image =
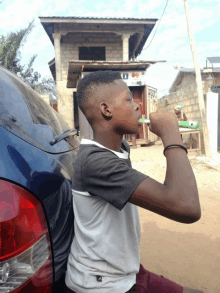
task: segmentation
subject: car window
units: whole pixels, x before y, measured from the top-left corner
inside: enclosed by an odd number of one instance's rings
[[[33,143],[37,146],[42,148],[50,152],[64,152],[78,147],[79,143],[73,136],[71,136],[53,146],[48,143],[55,138],[55,136],[59,135],[66,131],[71,129],[69,125],[65,121],[52,107],[42,100],[40,96],[29,86],[15,75],[1,66],[0,67],[0,118],[3,126],[15,134],[31,143]]]

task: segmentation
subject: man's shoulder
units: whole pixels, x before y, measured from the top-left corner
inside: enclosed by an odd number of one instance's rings
[[[110,157],[112,154],[110,151],[105,148],[101,148],[93,144],[89,145],[80,145],[79,150],[77,154],[76,160],[84,161],[86,158],[91,157],[89,158],[94,157],[104,156],[107,157],[109,153]]]
[[[100,164],[99,159],[103,158],[108,160],[108,154],[105,149],[99,148],[99,147],[95,145],[90,144],[92,145],[81,144],[77,153],[74,164],[74,179],[78,179],[73,182],[76,182],[72,185],[77,186],[79,185],[76,181],[80,178],[81,178],[82,171],[86,172],[87,173],[91,171],[90,169],[92,166],[93,170],[95,166],[95,168]],[[77,189],[76,187],[77,191],[82,189]],[[87,167],[89,166],[90,168]]]
[[[94,163],[98,160],[104,161],[107,163],[111,159],[118,159],[118,155],[114,152],[109,149],[102,147],[100,147],[94,144],[81,144],[78,151],[75,162],[76,166],[79,167],[79,165],[90,162]],[[121,148],[129,154],[130,154],[130,147],[128,143],[124,140],[122,140],[121,147]]]

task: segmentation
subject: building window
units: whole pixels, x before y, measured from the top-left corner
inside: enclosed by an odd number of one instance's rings
[[[79,60],[94,60],[105,61],[106,59],[105,47],[79,47]]]

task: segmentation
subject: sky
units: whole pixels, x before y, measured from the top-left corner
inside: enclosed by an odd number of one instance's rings
[[[0,36],[26,28],[30,22],[34,19],[35,26],[31,33],[28,35],[27,40],[20,51],[22,56],[21,65],[27,65],[31,57],[35,54],[37,54],[33,67],[34,71],[38,71],[42,77],[52,77],[48,64],[55,56],[54,47],[42,26],[39,17],[58,16],[96,17],[135,18],[158,18],[157,24],[154,28],[144,46],[145,50],[138,56],[137,60],[153,61],[156,60],[166,60],[166,63],[159,63],[150,66],[147,72],[146,81],[148,85],[157,88],[159,98],[167,94],[178,72],[173,66],[174,62],[179,62],[182,67],[189,68],[193,68],[194,66],[188,34],[187,27],[184,4],[184,0],[169,0],[165,12],[161,21],[158,27],[158,23],[164,10],[167,0],[113,0],[104,2],[91,0],[64,0],[60,1],[54,0],[40,0],[36,1],[26,0],[0,0],[0,32]],[[220,56],[220,20],[219,16],[220,6],[220,0],[189,0],[190,17],[198,55],[199,66],[203,69],[206,65],[206,57],[211,57]]]

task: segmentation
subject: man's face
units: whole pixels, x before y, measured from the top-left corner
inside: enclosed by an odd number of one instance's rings
[[[116,132],[122,134],[133,134],[138,133],[141,122],[140,124],[139,120],[141,117],[141,113],[139,109],[139,106],[133,102],[131,93],[125,82],[119,79],[120,80],[116,80],[112,86],[113,91],[111,107],[112,107],[112,112],[113,116],[112,118],[113,128],[114,126]]]

